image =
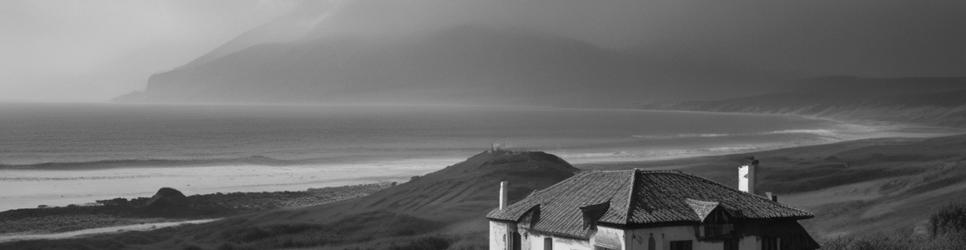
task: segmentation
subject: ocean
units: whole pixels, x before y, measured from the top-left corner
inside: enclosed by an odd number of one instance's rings
[[[399,181],[440,169],[494,146],[511,149],[548,151],[574,163],[638,161],[744,152],[875,137],[922,136],[929,133],[896,127],[858,125],[834,121],[790,116],[602,109],[580,109],[521,107],[367,105],[321,106],[277,105],[130,105],[108,104],[1,104],[0,109],[0,210],[48,205],[65,205],[118,197],[149,196],[160,187],[173,187],[189,194],[246,191],[304,190],[308,188],[374,182]]]

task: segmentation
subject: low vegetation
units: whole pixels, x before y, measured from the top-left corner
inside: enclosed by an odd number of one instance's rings
[[[828,250],[960,250],[966,247],[966,204],[956,204],[947,206],[932,214],[928,223],[929,235],[919,235],[901,230],[888,234],[883,233],[866,236],[846,237],[830,240],[824,244],[823,249]]]
[[[118,198],[98,201],[91,205],[74,205],[62,207],[48,207],[32,209],[19,209],[0,212],[0,234],[17,233],[43,233],[60,232],[92,228],[194,219],[223,217],[245,213],[281,208],[293,208],[317,205],[364,196],[392,185],[393,184],[367,184],[313,189],[303,191],[232,193],[221,193],[185,196],[172,189],[161,189],[176,192],[166,199],[172,201],[167,204],[156,202],[151,205],[153,197],[143,197],[131,199]]]

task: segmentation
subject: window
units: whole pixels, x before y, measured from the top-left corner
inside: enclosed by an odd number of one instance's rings
[[[704,230],[704,238],[725,238],[730,236],[734,231],[734,224],[707,224],[703,226]]]
[[[617,249],[601,246],[594,246],[594,250],[617,250]]]
[[[762,237],[762,239],[761,244],[762,242],[761,250],[780,250],[780,238],[776,237]]]
[[[520,250],[521,248],[521,237],[519,233],[518,232],[514,232],[510,235],[507,236],[511,237],[507,243],[509,244],[508,249],[515,250]]]
[[[686,241],[673,241],[669,242],[669,250],[692,250],[692,241],[688,240]]]
[[[724,241],[724,244],[723,249],[726,250],[739,250],[739,243],[738,239],[728,239]]]
[[[544,250],[553,250],[553,242],[552,238],[548,237],[547,237],[545,238],[544,239]]]

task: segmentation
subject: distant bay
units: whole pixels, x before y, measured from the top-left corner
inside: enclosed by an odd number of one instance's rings
[[[636,161],[736,153],[877,137],[931,136],[952,133],[945,129],[898,126],[873,126],[791,116],[630,110],[624,109],[579,109],[496,106],[305,105],[128,105],[102,104],[1,104],[0,109],[0,201],[0,210],[41,205],[62,205],[99,199],[149,195],[162,185],[177,188],[190,194],[215,192],[301,190],[305,188],[382,181],[400,181],[444,167],[496,144],[505,148],[541,150],[556,154],[573,163]]]

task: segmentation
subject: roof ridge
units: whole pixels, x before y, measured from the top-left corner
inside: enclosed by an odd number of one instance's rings
[[[686,174],[686,173],[680,170],[674,169],[647,169],[635,168],[636,171],[642,173],[660,173],[681,174]]]
[[[676,174],[684,176],[692,177],[704,182],[722,187],[726,189],[730,190],[758,199],[774,203],[779,206],[785,208],[795,210],[801,212],[810,216],[814,216],[812,213],[798,208],[788,206],[783,203],[773,201],[763,196],[756,194],[745,192],[724,184],[718,182],[701,176],[686,173],[682,171],[675,171],[678,173],[666,172],[672,174]]]
[[[639,169],[635,169],[632,171],[629,183],[630,186],[627,197],[628,201],[627,202],[627,206],[624,212],[624,224],[629,224],[630,222],[632,208],[634,208],[634,198],[635,190],[637,190],[637,184],[636,182]]]

